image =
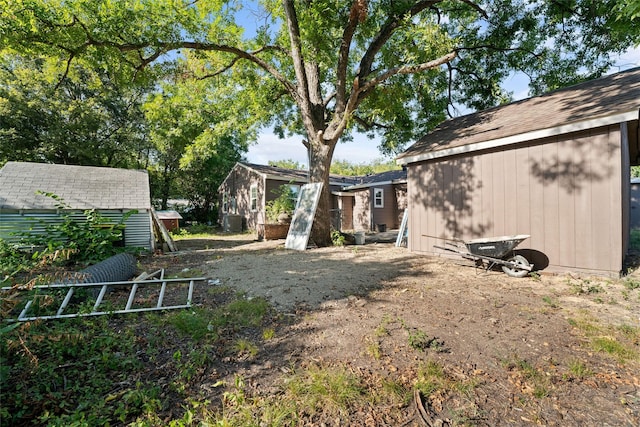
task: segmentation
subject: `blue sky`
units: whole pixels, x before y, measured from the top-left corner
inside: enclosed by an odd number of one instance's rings
[[[298,136],[285,139],[281,139],[267,130],[259,135],[257,143],[251,146],[246,156],[249,162],[260,164],[266,164],[271,160],[278,160],[291,159],[304,165],[308,164],[306,150],[301,142],[302,137]],[[352,142],[339,142],[334,153],[333,160],[347,160],[353,163],[368,163],[382,156],[377,148],[378,141],[369,139],[364,135],[357,135]],[[640,66],[640,47],[628,51],[617,59],[616,66],[610,71],[613,73]],[[523,76],[515,75],[504,83],[506,89],[513,92],[515,100],[526,98],[528,94],[527,82]]]

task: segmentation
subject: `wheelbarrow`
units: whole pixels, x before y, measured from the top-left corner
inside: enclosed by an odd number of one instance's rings
[[[486,266],[485,269],[487,271],[499,265],[506,274],[512,277],[524,277],[532,271],[533,266],[523,255],[517,255],[513,253],[514,248],[523,241],[530,237],[530,235],[517,235],[513,236],[507,236],[482,238],[464,241],[449,241],[445,242],[445,246],[434,245],[435,248],[456,253],[462,257],[476,262],[476,266]]]

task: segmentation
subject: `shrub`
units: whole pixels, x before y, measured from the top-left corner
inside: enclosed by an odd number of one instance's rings
[[[276,199],[266,202],[266,213],[267,219],[273,222],[277,222],[279,215],[283,213],[291,215],[295,209],[296,199],[296,195],[291,185],[289,184],[284,184],[271,191],[277,195]]]
[[[20,233],[21,238],[20,245],[39,247],[43,249],[34,255],[34,258],[42,258],[57,251],[66,250],[71,251],[70,261],[82,264],[88,264],[99,262],[126,249],[115,247],[114,243],[122,239],[125,221],[138,211],[133,210],[128,212],[116,223],[111,223],[94,209],[83,211],[86,220],[80,221],[73,218],[69,212],[61,214],[62,222],[52,224],[44,223],[45,234],[34,234],[30,232]],[[60,197],[50,193],[41,193],[52,198],[57,202],[56,206],[60,209],[69,208]]]

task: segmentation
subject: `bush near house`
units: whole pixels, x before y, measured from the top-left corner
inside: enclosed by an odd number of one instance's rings
[[[282,214],[286,214],[291,215],[295,208],[295,194],[291,186],[292,185],[284,184],[271,192],[277,194],[277,198],[266,203],[266,215],[268,220],[272,222],[278,222],[278,217]]]
[[[73,218],[67,213],[61,214],[62,221],[54,224],[45,224],[45,234],[35,234],[29,231],[18,233],[20,239],[15,243],[10,243],[0,238],[0,257],[4,260],[0,265],[0,285],[5,286],[12,286],[19,277],[22,281],[35,280],[46,283],[48,277],[56,267],[76,268],[96,263],[121,252],[140,252],[138,248],[120,247],[114,243],[121,241],[124,223],[128,217],[136,212],[135,210],[127,212],[118,223],[110,223],[94,209],[84,211],[85,221],[79,221]],[[67,207],[61,199],[52,194],[46,194],[58,201],[58,207],[62,208]]]

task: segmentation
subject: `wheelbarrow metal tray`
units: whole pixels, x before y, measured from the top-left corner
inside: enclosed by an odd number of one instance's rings
[[[495,258],[503,258],[509,254],[518,244],[530,237],[530,235],[517,235],[513,236],[505,236],[482,238],[469,240],[464,242],[467,249],[471,254],[481,256]]]

